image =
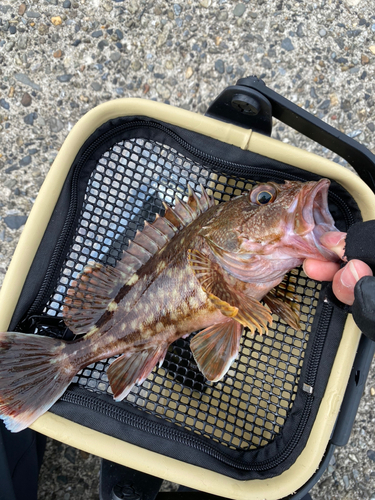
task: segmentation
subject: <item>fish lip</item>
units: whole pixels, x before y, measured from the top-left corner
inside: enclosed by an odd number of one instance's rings
[[[294,227],[297,234],[307,240],[311,249],[313,257],[331,261],[337,261],[339,260],[336,254],[326,248],[320,243],[320,239],[324,233],[331,231],[337,231],[334,220],[329,210],[328,203],[328,192],[330,184],[329,180],[324,178],[315,183],[311,187],[311,183],[306,184],[300,193],[298,203],[298,209],[296,212]]]

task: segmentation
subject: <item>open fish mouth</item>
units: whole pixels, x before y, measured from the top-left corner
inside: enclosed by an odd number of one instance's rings
[[[328,193],[330,182],[328,179],[322,179],[316,183],[307,183],[300,192],[298,203],[298,208],[295,215],[294,227],[295,233],[299,236],[303,237],[312,253],[311,257],[325,259],[331,261],[337,261],[338,257],[335,253],[322,246],[320,239],[324,233],[331,231],[337,231],[332,215],[330,213],[328,203]]]

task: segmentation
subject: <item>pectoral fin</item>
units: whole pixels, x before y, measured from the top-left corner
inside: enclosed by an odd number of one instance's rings
[[[272,316],[269,310],[257,300],[247,295],[235,288],[235,284],[236,280],[232,278],[234,284],[231,285],[225,281],[224,276],[220,268],[216,263],[211,261],[208,256],[196,250],[189,251],[189,262],[199,282],[213,304],[221,311],[223,315],[230,317],[244,326],[248,327],[253,335],[257,331],[262,335],[263,329],[268,332],[267,324],[272,322]]]
[[[236,321],[230,319],[225,322],[213,325],[200,332],[191,340],[190,345],[194,358],[200,370],[208,381],[216,382],[220,380],[226,373],[238,354],[243,327]]]
[[[220,310],[223,315],[233,318],[237,318],[236,317],[238,313],[239,312],[238,307],[232,306],[227,302],[210,293],[207,293],[208,297],[213,304]]]
[[[297,331],[301,329],[299,321],[299,317],[295,310],[290,306],[288,301],[283,300],[281,297],[277,297],[275,293],[271,290],[263,299],[264,303],[269,307],[272,312],[277,315],[291,327]]]
[[[148,376],[157,364],[161,365],[164,359],[168,346],[160,345],[162,346],[151,347],[142,351],[127,353],[124,354],[111,363],[107,371],[107,375],[113,392],[113,396],[116,401],[120,401],[126,397],[135,384],[140,385]]]

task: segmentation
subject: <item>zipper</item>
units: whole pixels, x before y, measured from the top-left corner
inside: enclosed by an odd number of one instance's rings
[[[69,208],[63,228],[54,250],[48,267],[38,293],[28,311],[25,317],[38,313],[50,295],[50,288],[51,282],[55,277],[62,258],[62,253],[68,237],[71,233],[72,227],[76,216],[78,199],[77,188],[77,184],[80,173],[85,163],[92,153],[102,144],[113,137],[116,137],[119,133],[146,125],[153,128],[159,129],[172,138],[187,151],[201,161],[215,168],[220,169],[224,168],[227,172],[237,175],[254,176],[260,173],[267,175],[276,180],[293,180],[304,181],[304,177],[288,173],[281,173],[275,169],[260,167],[247,166],[225,160],[204,152],[193,146],[165,126],[156,122],[150,122],[143,120],[136,121],[119,125],[108,131],[99,137],[92,143],[87,148],[80,159],[74,171],[71,186],[71,195]],[[329,193],[329,195],[341,209],[344,216],[347,227],[354,223],[353,215],[343,199],[334,193]]]
[[[305,383],[309,386],[313,388],[316,381],[317,369],[322,353],[324,346],[325,340],[325,336],[320,335],[316,335],[314,339],[309,360],[307,373],[305,379]],[[318,329],[327,332],[329,327],[333,310],[333,306],[329,303],[327,298],[325,297],[319,321]]]
[[[314,395],[304,393],[305,402],[297,428],[292,437],[283,450],[270,459],[255,463],[246,463],[245,461],[237,460],[218,450],[213,446],[194,435],[187,435],[178,429],[167,428],[163,424],[152,421],[141,415],[135,415],[124,408],[99,400],[95,396],[78,394],[68,389],[59,400],[89,409],[120,422],[137,430],[193,448],[235,469],[250,472],[265,472],[273,469],[284,462],[292,453],[302,437],[309,421],[314,400]],[[326,301],[323,306],[308,365],[305,379],[311,386],[315,384],[321,357],[331,318],[333,306]]]
[[[131,427],[135,429],[160,438],[167,439],[181,445],[188,446],[211,457],[232,468],[239,470],[251,472],[265,472],[280,465],[293,451],[304,431],[311,411],[312,403],[312,398],[308,397],[304,409],[297,431],[285,449],[280,453],[271,459],[266,461],[248,464],[244,461],[236,460],[215,448],[194,435],[189,436],[177,429],[168,428],[161,424],[151,421],[145,417],[135,415],[122,408],[117,408],[112,404],[98,400],[93,396],[78,394],[68,389],[59,400],[91,410],[106,417],[114,419],[118,422]]]

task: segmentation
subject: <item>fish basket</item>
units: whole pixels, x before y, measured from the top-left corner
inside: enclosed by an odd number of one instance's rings
[[[202,184],[218,203],[249,190],[257,182],[330,178],[329,207],[338,228],[344,232],[356,222],[375,218],[375,197],[371,183],[374,160],[369,151],[267,88],[260,80],[250,77],[223,91],[204,116],[161,103],[140,99],[121,99],[103,104],[87,113],[70,132],[46,178],[26,224],[4,282],[0,298],[0,331],[10,330],[74,340],[74,334],[64,325],[62,310],[69,286],[90,260],[114,267],[138,229],[163,212],[163,201],[173,206],[175,197],[186,198],[189,186],[199,195]],[[134,387],[122,403],[113,401],[106,371],[112,359],[99,361],[82,370],[57,403],[31,426],[34,430],[109,461],[216,496],[239,500],[302,498],[323,473],[335,446],[347,442],[373,352],[373,344],[361,334],[347,308],[334,299],[329,284],[310,280],[299,267],[288,273],[283,287],[299,302],[301,330],[295,331],[275,315],[268,335],[251,335],[247,329],[242,336],[239,356],[221,382],[208,382],[199,371],[189,348],[191,337],[172,343],[164,362],[139,386]],[[272,115],[347,159],[360,175],[334,162],[271,138]]]

